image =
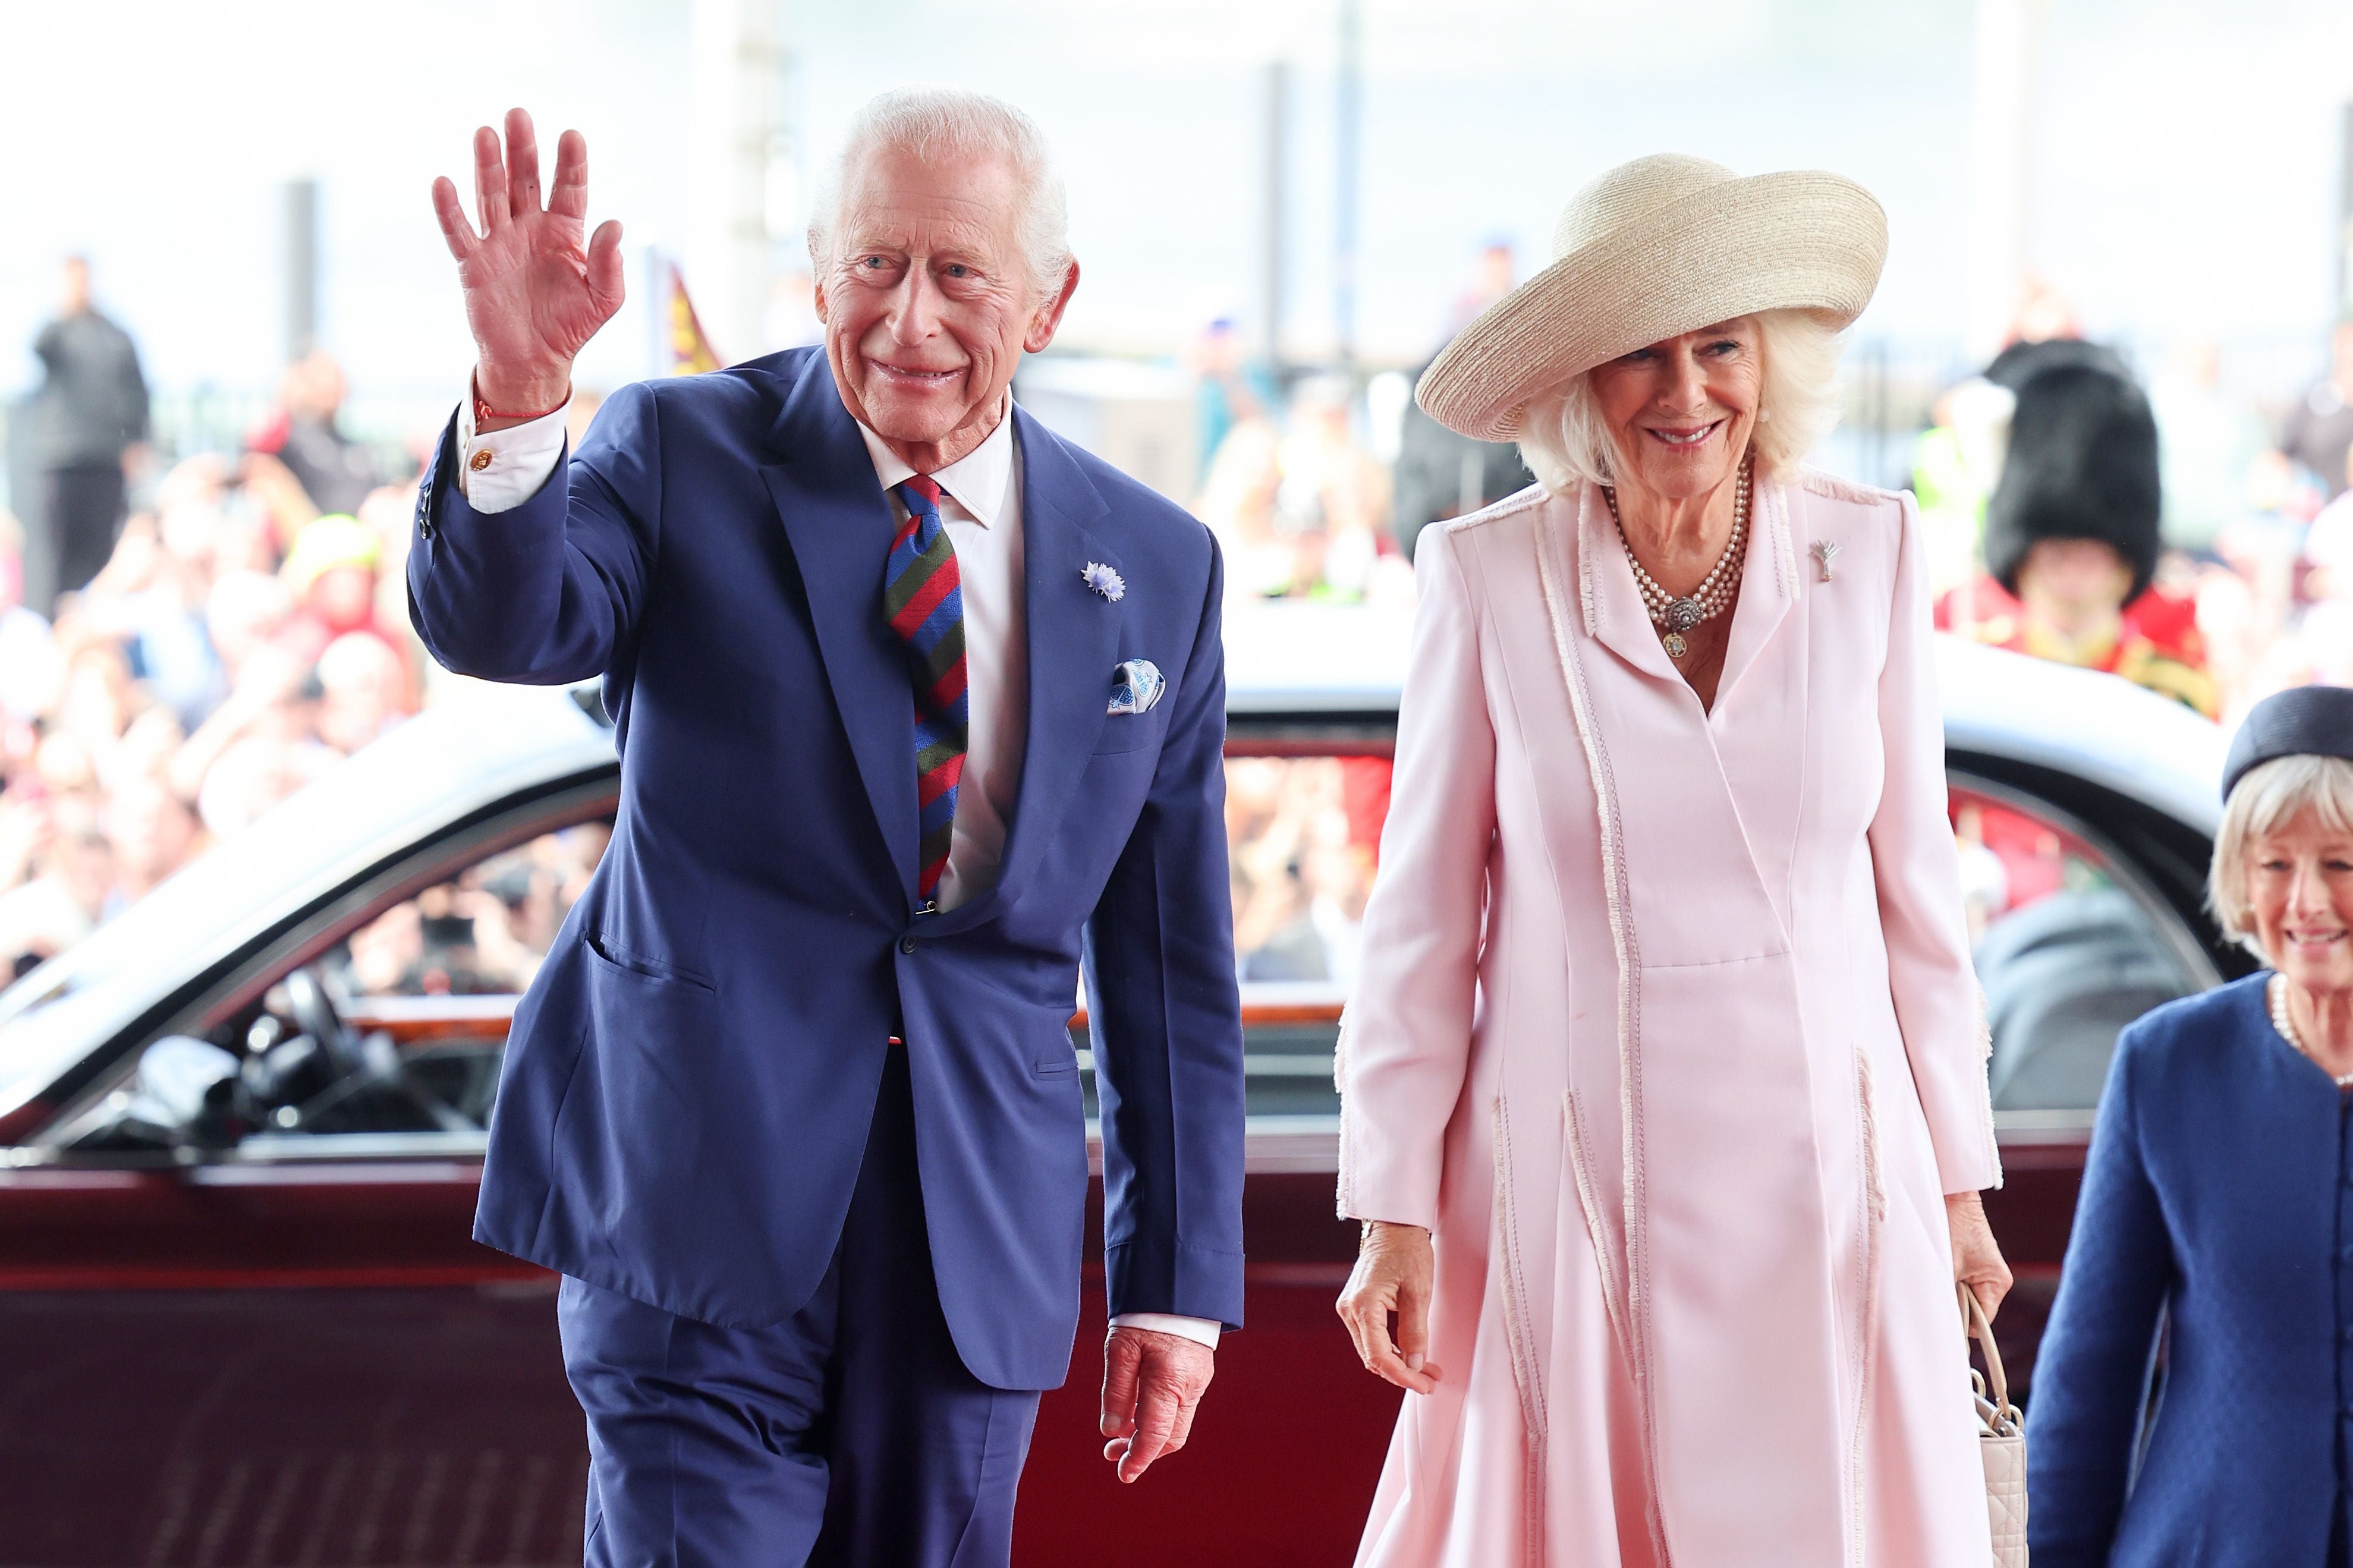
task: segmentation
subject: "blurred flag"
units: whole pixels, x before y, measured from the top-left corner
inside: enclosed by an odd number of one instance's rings
[[[682,272],[673,261],[664,263],[669,348],[669,374],[692,374],[722,368],[722,363],[695,313],[683,282]]]

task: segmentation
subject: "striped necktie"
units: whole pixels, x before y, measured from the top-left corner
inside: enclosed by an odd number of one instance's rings
[[[929,476],[916,475],[895,488],[909,514],[889,552],[884,588],[885,616],[911,650],[913,669],[915,749],[919,793],[919,913],[935,910],[937,888],[949,857],[956,800],[970,735],[964,614],[958,563],[938,509],[940,488]]]

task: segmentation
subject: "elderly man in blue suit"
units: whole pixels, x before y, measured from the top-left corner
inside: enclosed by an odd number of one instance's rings
[[[617,224],[585,240],[586,143],[565,132],[543,206],[529,117],[476,133],[477,227],[447,179],[433,193],[479,351],[472,385],[422,486],[408,580],[417,626],[447,668],[499,681],[603,681],[623,765],[612,847],[516,1016],[492,1128],[476,1236],[565,1275],[558,1308],[567,1372],[588,1418],[590,1563],[1002,1564],[1039,1391],[1063,1382],[1075,1332],[1087,1159],[1078,1068],[1065,1026],[1084,970],[1102,1110],[1109,1310],[1102,1426],[1122,1481],[1184,1445],[1221,1329],[1241,1321],[1242,1059],[1222,816],[1220,562],[1207,531],[1177,508],[1037,425],[1008,396],[1018,358],[1049,345],[1076,284],[1060,184],[1027,117],[985,96],[927,89],[887,94],[860,111],[811,237],[824,345],[616,394],[567,462],[562,428],[574,355],[621,302]]]

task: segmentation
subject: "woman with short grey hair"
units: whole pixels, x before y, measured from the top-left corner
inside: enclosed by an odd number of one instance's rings
[[[2231,750],[2209,889],[2216,921],[2268,966],[2247,978],[2152,1011],[2120,1037],[2103,1096],[2059,1292],[2037,1364],[2029,1421],[2030,1545],[2035,1568],[2130,1568],[2187,1562],[2207,1568],[2344,1568],[2349,1545],[2346,1433],[2353,1430],[2353,689],[2311,687],[2280,693],[2252,710]],[[2149,1410],[2160,1322],[2165,1326],[2162,1398]]]

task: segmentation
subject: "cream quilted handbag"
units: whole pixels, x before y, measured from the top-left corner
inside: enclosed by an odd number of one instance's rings
[[[1990,1523],[1993,1568],[2028,1568],[2026,1454],[2021,1413],[2008,1399],[2007,1382],[1996,1341],[1976,1294],[1964,1284],[1958,1289],[1967,1331],[1980,1342],[1992,1387],[1989,1397],[1987,1375],[1971,1369]]]

